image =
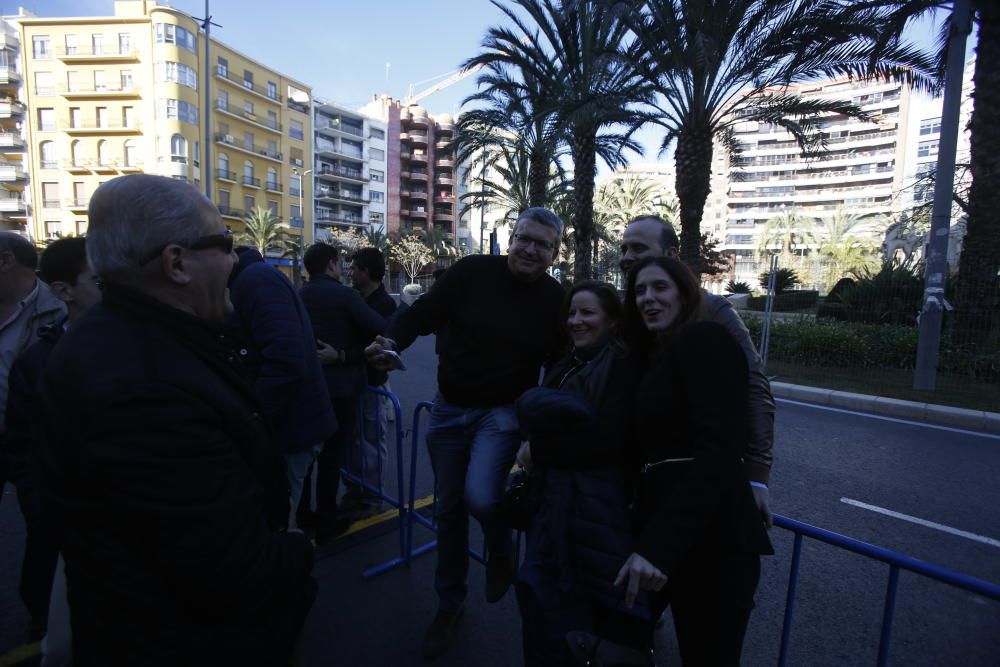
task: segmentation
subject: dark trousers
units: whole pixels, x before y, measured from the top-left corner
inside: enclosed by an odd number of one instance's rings
[[[747,624],[754,605],[754,597],[760,573],[760,557],[754,554],[736,551],[706,551],[685,559],[668,583],[660,602],[670,604],[683,667],[719,667],[738,666]]]
[[[352,398],[332,398],[332,404],[339,427],[337,431],[326,440],[314,466],[317,475],[316,486],[316,512],[317,528],[321,530],[332,525],[337,517],[337,500],[341,477],[341,468],[347,443],[355,434],[358,408],[357,397]],[[311,506],[311,485],[312,472],[306,478],[299,507],[304,511]]]
[[[50,526],[46,521],[36,491],[25,482],[17,486],[17,497],[26,525],[26,537],[19,589],[21,597],[31,616],[31,633],[39,637],[44,634],[47,624],[48,612],[53,580],[58,554],[58,549]]]

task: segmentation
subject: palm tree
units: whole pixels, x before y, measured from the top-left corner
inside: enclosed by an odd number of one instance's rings
[[[758,244],[758,251],[762,254],[772,252],[775,242],[779,245],[778,252],[788,264],[798,249],[800,255],[805,250],[807,245],[816,242],[815,227],[814,219],[799,215],[794,211],[785,211],[771,218],[764,224]]]
[[[608,229],[613,230],[619,234],[630,221],[640,215],[657,214],[656,208],[659,203],[658,185],[654,182],[635,176],[627,176],[623,178],[611,180],[603,185],[596,194],[594,206],[595,221],[600,220]]]
[[[297,234],[289,232],[284,240],[284,250],[282,257],[292,260],[292,268],[293,282],[297,287],[302,283],[301,275],[302,261],[306,247],[303,233],[300,230]]]
[[[804,98],[788,91],[788,87],[818,78],[859,77],[899,78],[929,87],[933,63],[920,52],[898,41],[884,42],[872,12],[849,12],[850,3],[824,0],[627,0],[615,3],[636,39],[629,49],[629,60],[646,81],[660,93],[660,115],[652,121],[667,130],[660,149],[665,150],[675,142],[676,191],[680,204],[681,230],[681,258],[697,271],[699,264],[700,224],[710,185],[713,142],[720,141],[731,154],[738,154],[739,143],[733,132],[738,123],[749,121],[774,124],[790,132],[803,149],[812,152],[823,148],[819,116],[830,113],[866,118],[850,101]]]
[[[371,246],[385,253],[388,249],[389,243],[389,239],[381,229],[377,229],[373,227],[370,227],[365,230],[364,234]]]
[[[593,198],[597,156],[613,167],[623,163],[622,151],[626,149],[641,150],[631,136],[645,118],[636,108],[647,96],[647,89],[621,56],[620,45],[626,40],[627,31],[614,10],[601,0],[512,0],[513,7],[491,0],[511,22],[514,27],[491,27],[482,43],[483,52],[465,63],[466,67],[479,65],[509,71],[512,79],[537,85],[546,107],[534,109],[535,115],[552,113],[555,126],[566,135],[574,165],[574,196],[572,225],[574,229],[575,276],[579,279],[591,276],[593,225]]]
[[[873,220],[876,216],[851,214],[842,208],[838,208],[832,217],[819,220],[819,253],[829,261],[826,278],[826,285],[832,285],[849,271],[857,271],[876,264],[878,248],[876,243],[870,239],[864,239],[857,234],[862,226]]]
[[[280,248],[285,244],[288,234],[288,228],[283,225],[278,217],[269,208],[257,207],[244,216],[245,231],[239,237],[240,242],[246,243],[255,248],[264,256],[270,248]]]
[[[1000,209],[1000,67],[1000,5],[994,0],[972,0],[972,18],[979,30],[973,81],[975,93],[970,124],[970,169],[972,180],[967,199],[967,230],[959,263],[953,336],[956,342],[982,344],[997,327],[1000,316],[1000,219],[996,212]],[[860,3],[863,10],[885,12],[889,18],[884,31],[886,41],[898,40],[910,23],[953,7],[952,0],[880,0]],[[941,22],[937,52],[939,73],[943,75],[947,54],[947,37],[952,29],[950,13],[947,20]]]

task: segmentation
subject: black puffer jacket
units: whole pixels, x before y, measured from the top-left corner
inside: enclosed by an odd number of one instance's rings
[[[102,304],[94,307],[67,332],[51,354],[40,387],[42,440],[40,450],[45,500],[61,529],[73,633],[74,663],[79,667],[163,667],[228,665],[272,667],[286,662],[314,597],[313,548],[303,535],[276,531],[289,509],[284,462],[269,442],[252,389],[242,376],[240,360],[217,331],[198,319],[139,293],[109,284]]]

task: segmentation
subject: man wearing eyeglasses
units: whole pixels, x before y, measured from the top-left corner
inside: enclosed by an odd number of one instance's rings
[[[372,362],[386,368],[383,349],[404,350],[419,336],[428,335],[447,327],[449,333],[439,352],[438,387],[426,439],[437,483],[438,559],[435,582],[441,605],[424,639],[422,654],[428,660],[446,651],[463,610],[468,566],[468,514],[478,519],[487,541],[486,599],[495,603],[503,597],[512,582],[514,555],[510,534],[498,512],[505,481],[519,445],[519,431],[512,404],[526,389],[537,385],[541,367],[552,358],[560,341],[559,311],[564,291],[546,272],[557,256],[563,225],[560,219],[548,209],[532,208],[523,212],[515,224],[508,256],[476,255],[460,259],[424,295],[391,323],[386,338],[379,338],[367,349]]]
[[[71,326],[52,353],[40,384],[42,486],[46,505],[56,521],[64,560],[73,633],[74,664],[83,667],[101,665],[160,666],[202,664],[278,665],[287,663],[315,595],[312,546],[302,534],[279,531],[288,516],[289,498],[284,462],[271,442],[240,359],[221,332],[230,305],[226,285],[235,261],[231,236],[214,205],[189,183],[140,173],[112,179],[95,190],[89,206],[88,257],[104,284],[103,300]]]

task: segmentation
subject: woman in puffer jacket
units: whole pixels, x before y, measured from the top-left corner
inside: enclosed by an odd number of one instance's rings
[[[526,440],[518,454],[518,463],[540,478],[540,506],[527,533],[527,551],[515,586],[521,612],[525,665],[546,667],[575,664],[567,633],[584,632],[606,637],[623,646],[642,646],[646,640],[635,629],[645,627],[650,615],[642,600],[631,608],[625,607],[623,589],[613,586],[619,568],[633,549],[630,507],[634,480],[628,476],[638,466],[625,460],[626,417],[633,411],[638,373],[618,335],[624,312],[616,290],[606,283],[585,280],[569,290],[564,304],[565,322],[572,345],[565,357],[550,367],[541,387],[527,391],[517,403],[518,417]],[[647,664],[648,652],[636,651],[631,655],[618,656],[626,663]]]

